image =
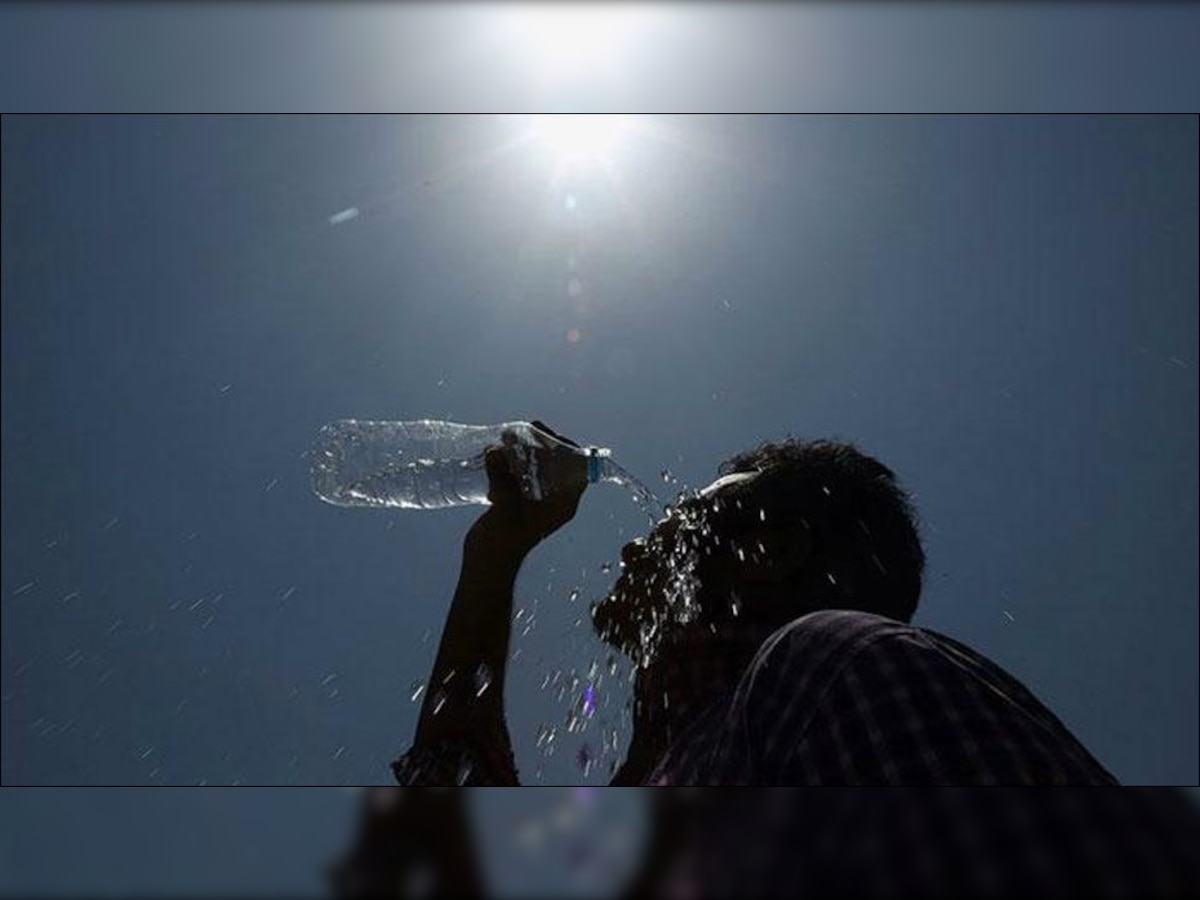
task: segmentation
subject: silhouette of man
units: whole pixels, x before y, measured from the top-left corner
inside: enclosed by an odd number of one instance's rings
[[[622,550],[622,574],[592,614],[598,636],[636,661],[633,730],[626,757],[611,781],[617,785],[899,786],[1116,785],[1115,779],[1029,690],[1004,669],[948,636],[909,624],[921,593],[924,558],[912,505],[890,469],[848,443],[792,440],[760,445],[721,464],[719,478]],[[869,894],[902,886],[926,893],[943,884],[971,890],[1066,888],[1091,892],[1129,881],[1136,889],[1196,887],[1200,876],[1174,849],[1178,836],[1200,837],[1192,803],[1172,793],[1119,801],[1035,802],[1009,790],[906,801],[858,799],[812,801],[776,792],[763,799],[742,799],[742,813],[699,814],[711,806],[700,798],[657,803],[660,823],[632,892],[739,893],[754,883],[764,890],[800,889]],[[507,446],[486,453],[491,505],[466,534],[461,572],[411,747],[392,766],[400,785],[520,784],[502,707],[515,578],[529,550],[572,519],[587,483],[585,462],[570,441],[537,422],[544,444],[534,452],[556,488],[539,501],[527,498]],[[1159,835],[1157,857],[1132,849],[1130,830]],[[979,824],[997,818],[1026,825],[992,833]],[[483,666],[492,683],[480,696],[471,675]],[[978,843],[973,850],[957,846],[968,831]],[[745,833],[747,822],[774,835]]]

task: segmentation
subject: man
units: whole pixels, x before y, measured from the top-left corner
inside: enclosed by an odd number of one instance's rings
[[[925,561],[911,504],[890,469],[845,442],[787,440],[763,445],[723,463],[719,478],[622,551],[623,573],[592,615],[599,636],[637,662],[633,730],[627,756],[611,782],[620,785],[1113,785],[1117,782],[1050,711],[1008,672],[952,638],[908,624],[918,603]],[[585,465],[574,444],[537,422],[545,441],[535,454],[555,489],[539,500],[529,499],[514,471],[511,447],[496,447],[487,454],[491,506],[469,530],[461,572],[411,749],[392,765],[401,785],[519,784],[502,708],[515,576],[530,549],[572,519],[587,483]],[[716,888],[723,877],[734,894],[756,877],[764,883],[871,892],[861,875],[912,857],[899,846],[887,803],[863,800],[788,801],[748,800],[741,816],[685,814],[672,826],[659,828],[634,892],[651,892],[664,885]],[[903,803],[908,837],[938,834],[948,821],[989,820],[1001,812],[1041,823],[1019,832],[1025,842],[1075,815],[1094,824],[1104,818],[1085,804],[1065,813],[986,793],[980,800]],[[1049,869],[1028,871],[1008,859],[1013,890],[1056,884],[1100,890],[1131,851],[1105,854],[1119,828],[1098,835],[1076,829],[1103,858],[1055,870],[1080,856],[1053,854]],[[1108,811],[1107,819],[1156,823],[1168,845],[1181,828],[1195,836],[1195,810],[1173,799],[1142,801],[1151,812]],[[884,881],[923,890],[950,880],[949,868],[973,857],[953,849],[962,829],[950,828],[922,877],[906,882],[894,871]],[[774,808],[776,834],[809,835],[802,843],[741,856],[734,850],[747,820],[764,829]],[[1158,862],[1170,885],[1192,884],[1176,862]],[[981,863],[960,886],[986,887]],[[723,839],[716,820],[737,823]],[[1025,845],[1008,834],[991,844]],[[678,804],[660,803],[663,821]]]
[[[623,548],[621,576],[592,615],[599,636],[637,661],[633,731],[626,759],[612,780],[617,785],[1006,784],[1114,784],[1113,778],[1036,698],[999,667],[948,637],[908,624],[917,606],[925,562],[911,505],[888,468],[846,443],[790,441],[762,446],[725,462],[716,481],[671,512],[647,537]],[[519,784],[503,710],[514,581],[526,554],[574,516],[587,482],[584,458],[541,423],[547,442],[535,452],[554,489],[541,500],[528,499],[513,469],[510,447],[497,447],[487,454],[491,504],[467,534],[461,574],[419,718],[413,746],[393,767],[401,784]],[[475,673],[484,673],[489,685],[480,696]]]

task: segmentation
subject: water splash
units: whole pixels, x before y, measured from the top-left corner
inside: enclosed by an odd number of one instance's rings
[[[662,502],[645,485],[630,473],[610,458],[607,463],[612,473],[610,481],[627,488],[630,492],[633,500],[647,515],[652,525],[662,516]]]

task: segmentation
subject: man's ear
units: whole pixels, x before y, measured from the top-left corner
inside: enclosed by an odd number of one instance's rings
[[[743,535],[736,543],[746,557],[738,564],[742,575],[747,581],[762,582],[783,582],[794,580],[797,574],[805,567],[812,549],[812,540],[809,530],[800,524],[779,528],[760,528]]]

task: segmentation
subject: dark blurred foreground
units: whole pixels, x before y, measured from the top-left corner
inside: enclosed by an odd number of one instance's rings
[[[1056,895],[1099,897],[1200,896],[1197,788],[997,788],[923,789],[910,788],[616,789],[341,789],[231,788],[139,790],[112,788],[5,788],[0,791],[0,896],[251,897],[354,895],[370,891],[393,897],[489,896],[520,897],[835,895],[987,896]],[[610,852],[617,837],[624,839],[625,852]]]
[[[1193,796],[1173,788],[990,788],[862,788],[675,789],[651,791],[650,836],[639,868],[620,892],[621,896],[897,896],[980,896],[1057,895],[1099,897],[1200,896],[1200,810]],[[488,896],[462,790],[381,787],[365,792],[359,831],[348,854],[331,869],[332,884],[339,897]]]

